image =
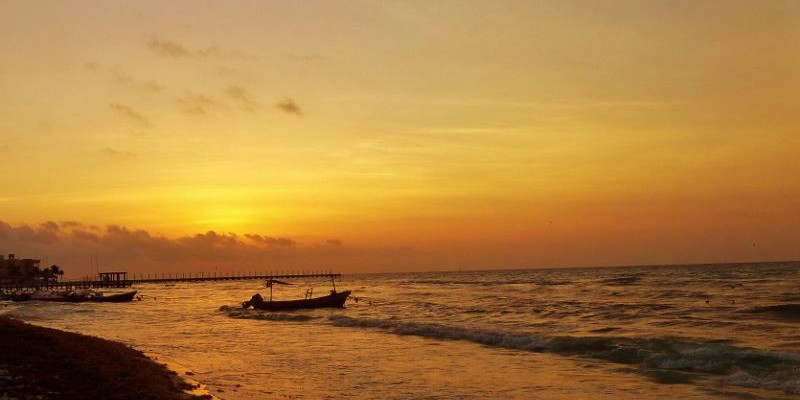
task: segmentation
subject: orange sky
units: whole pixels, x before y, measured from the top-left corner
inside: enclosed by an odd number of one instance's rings
[[[0,252],[47,259],[83,272],[90,254],[102,254],[107,264],[144,269],[207,269],[211,265],[295,266],[360,271],[778,260],[800,258],[800,164],[800,5],[796,2],[615,1],[269,2],[231,1],[208,2],[6,1],[0,3],[0,215]],[[233,239],[208,256],[195,239],[211,231]],[[118,229],[147,232],[148,244],[132,253]]]

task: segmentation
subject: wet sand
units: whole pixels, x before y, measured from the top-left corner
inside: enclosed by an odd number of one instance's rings
[[[185,391],[193,389],[192,385],[179,378],[175,372],[147,357],[142,353],[119,343],[83,335],[35,326],[19,321],[0,316],[0,399],[116,399],[120,400],[149,399],[200,399],[209,397],[188,395]]]

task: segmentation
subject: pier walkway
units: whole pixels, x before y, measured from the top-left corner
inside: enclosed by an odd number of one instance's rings
[[[159,284],[187,282],[191,283],[221,281],[254,280],[282,279],[324,278],[337,279],[341,277],[340,273],[313,271],[306,271],[294,273],[216,273],[188,273],[138,274],[134,274],[132,279],[110,280],[75,280],[51,282],[13,283],[0,283],[0,290],[5,291],[49,289],[61,290],[72,289],[115,288],[130,287],[139,284]]]

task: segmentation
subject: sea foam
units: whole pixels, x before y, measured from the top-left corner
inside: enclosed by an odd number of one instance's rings
[[[570,356],[586,357],[618,363],[638,365],[643,373],[653,369],[727,376],[726,382],[738,386],[778,389],[795,394],[800,386],[796,372],[800,367],[800,354],[731,346],[726,344],[671,338],[639,338],[592,336],[585,337],[555,336],[498,330],[481,329],[389,319],[355,318],[342,315],[329,316],[329,322],[338,327],[367,328],[380,330],[399,335],[410,335],[440,340],[463,340],[487,346],[537,352],[546,352]]]

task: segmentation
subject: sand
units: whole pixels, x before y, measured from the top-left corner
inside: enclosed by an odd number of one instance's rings
[[[195,396],[185,393],[193,389],[193,385],[180,378],[175,372],[149,358],[142,353],[123,344],[88,336],[35,326],[19,321],[0,316],[0,400],[11,399],[108,399],[128,400],[141,399],[175,400],[212,398],[208,396]]]

